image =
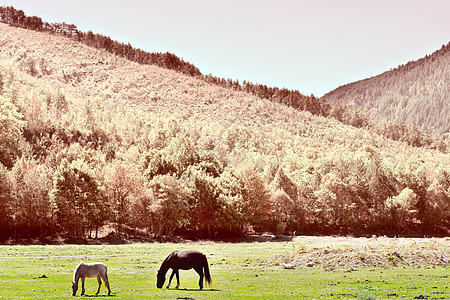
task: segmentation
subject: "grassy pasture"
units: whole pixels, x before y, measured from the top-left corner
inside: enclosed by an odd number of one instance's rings
[[[162,243],[114,245],[0,246],[0,299],[72,298],[70,284],[74,269],[80,261],[88,262],[101,261],[107,264],[113,299],[287,299],[414,299],[449,299],[450,295],[449,267],[432,267],[408,268],[410,267],[349,269],[338,268],[332,271],[326,271],[320,268],[303,267],[299,266],[293,269],[286,269],[276,258],[291,253],[301,244],[304,249],[310,247],[298,239],[291,241],[229,243],[211,242]],[[180,272],[181,289],[156,289],[156,272],[164,258],[173,250],[186,250],[197,249],[206,253],[209,261],[213,284],[202,291],[198,290],[198,275],[192,270]],[[94,296],[97,286],[96,279],[86,279],[86,297],[90,298]],[[98,298],[106,297],[107,291],[103,285]],[[176,285],[175,277],[171,287]],[[82,283],[77,294],[79,298]]]

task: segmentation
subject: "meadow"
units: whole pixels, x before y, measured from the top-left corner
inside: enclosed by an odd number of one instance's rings
[[[108,274],[112,291],[111,297],[117,299],[332,299],[449,299],[449,266],[435,265],[431,261],[420,266],[412,267],[401,265],[379,268],[338,267],[325,269],[320,267],[320,262],[292,265],[288,258],[316,251],[332,253],[331,249],[353,249],[359,244],[365,244],[371,240],[358,238],[344,239],[332,238],[319,240],[306,237],[298,237],[294,239],[238,242],[234,243],[205,241],[176,243],[138,243],[118,245],[28,245],[0,246],[0,299],[71,298],[71,281],[74,270],[80,261],[88,262],[101,261],[108,265]],[[156,273],[161,263],[168,254],[174,250],[197,249],[207,254],[213,282],[202,291],[198,290],[198,275],[194,270],[180,271],[180,290],[175,290],[175,278],[170,289],[156,289]],[[443,252],[443,258],[448,258],[448,239],[441,239],[427,243],[430,247]],[[96,279],[86,279],[86,298],[94,297],[97,287]],[[107,297],[106,289],[103,284],[98,297]],[[342,257],[349,257],[349,252],[341,251]],[[386,239],[382,242],[393,244]],[[373,246],[371,251],[377,248]]]

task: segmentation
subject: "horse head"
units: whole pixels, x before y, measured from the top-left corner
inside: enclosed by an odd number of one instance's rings
[[[78,284],[75,284],[73,281],[72,284],[72,292],[73,290],[72,296],[75,296],[78,288]]]
[[[162,288],[163,284],[164,286],[165,278],[165,274],[162,274],[164,273],[160,271],[162,270],[158,270],[157,277],[157,288]]]

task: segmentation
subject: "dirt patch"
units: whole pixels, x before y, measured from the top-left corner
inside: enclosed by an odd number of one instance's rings
[[[337,269],[354,270],[362,268],[377,268],[410,267],[416,268],[423,267],[445,267],[450,266],[450,238],[397,238],[377,237],[368,238],[336,237],[296,237],[293,241],[293,251],[290,253],[276,256],[271,264],[281,266],[288,269],[303,268],[322,268],[326,270],[333,270]]]

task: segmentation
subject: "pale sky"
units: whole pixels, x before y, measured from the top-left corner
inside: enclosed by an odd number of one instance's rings
[[[54,0],[0,0],[0,5],[11,5],[29,15],[37,15],[45,21],[73,23],[82,31],[91,30],[150,52],[171,52],[198,67],[203,74],[212,74],[219,77],[230,78],[298,90],[304,94],[321,96],[341,85],[376,75],[431,53],[450,41],[450,0],[376,0],[229,0],[224,1],[204,0],[130,0],[126,1],[106,0],[78,0],[74,1]]]

